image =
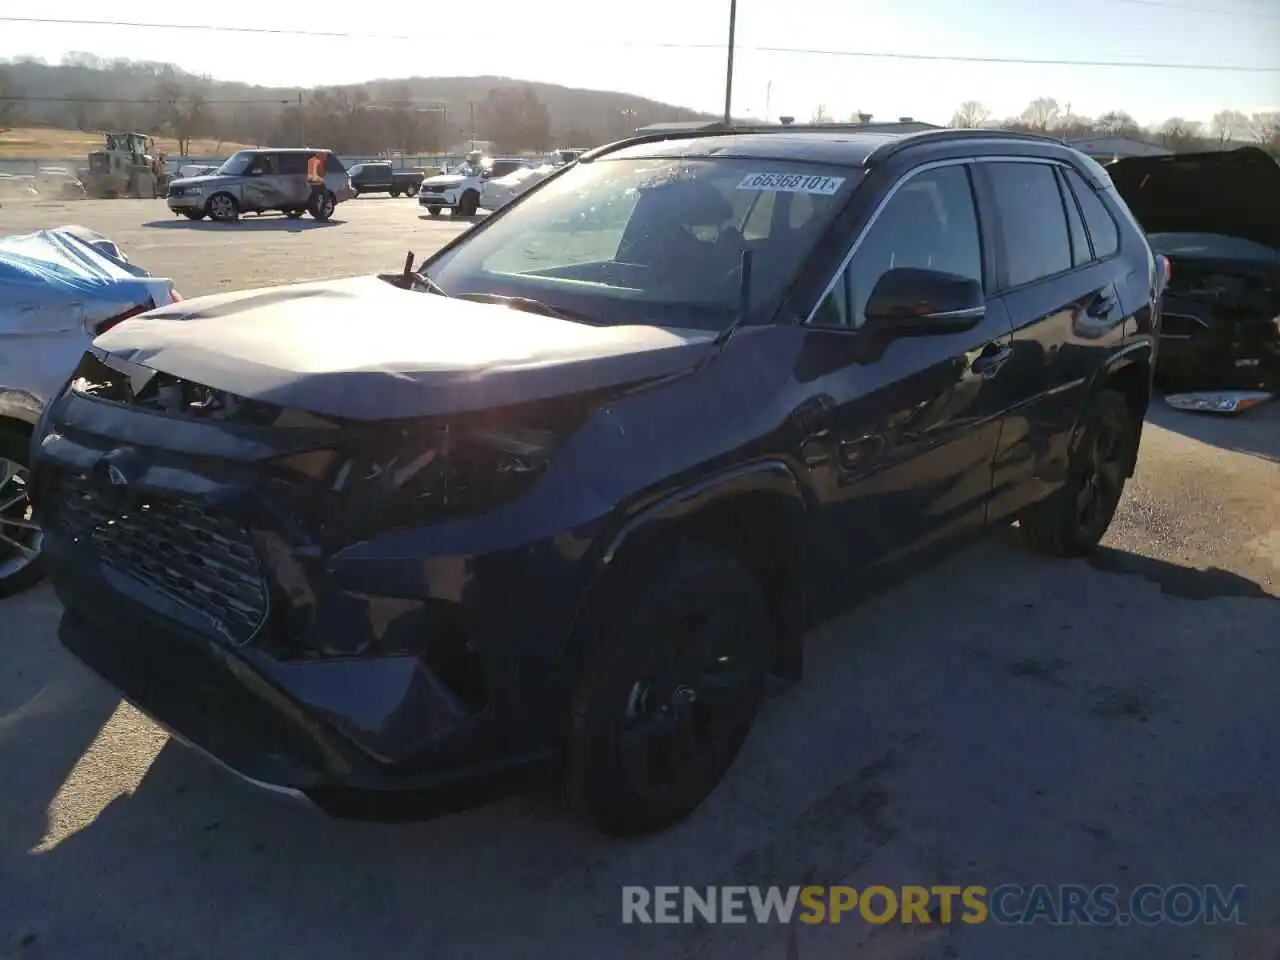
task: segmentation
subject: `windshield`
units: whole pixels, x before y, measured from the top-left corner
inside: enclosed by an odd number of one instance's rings
[[[232,155],[217,168],[216,173],[222,175],[230,175],[234,176],[243,174],[247,169],[255,154],[251,151],[242,151]]]
[[[1280,263],[1280,251],[1250,240],[1234,236],[1206,233],[1154,233],[1147,236],[1149,243],[1156,252],[1171,256],[1186,256],[1233,260],[1253,260],[1269,263]]]
[[[801,263],[854,188],[861,171],[820,165],[740,159],[603,159],[573,167],[525,197],[430,265],[427,273],[450,295],[482,293],[531,298],[587,316],[600,323],[651,323],[721,330],[738,316],[741,291],[740,266],[744,249],[753,251],[750,289],[752,314],[771,315]]]
[[[486,170],[492,178],[499,178],[510,174],[519,170],[525,169],[527,165],[519,161],[508,161],[501,160],[493,162]]]

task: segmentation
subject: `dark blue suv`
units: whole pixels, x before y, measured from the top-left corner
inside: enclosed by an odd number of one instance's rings
[[[867,584],[1015,520],[1035,548],[1065,557],[1090,551],[1104,534],[1135,464],[1151,383],[1164,270],[1101,167],[1055,140],[974,130],[894,135],[788,127],[632,139],[590,152],[450,243],[414,271],[187,300],[101,336],[35,432],[32,492],[63,614],[63,644],[150,716],[243,776],[347,816],[423,816],[472,804],[539,771],[558,771],[574,804],[605,832],[622,835],[658,829],[694,811],[728,769],[755,719],[769,675],[800,678],[803,635]]]

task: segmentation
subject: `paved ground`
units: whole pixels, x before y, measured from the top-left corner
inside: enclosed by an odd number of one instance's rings
[[[430,824],[384,827],[333,822],[251,791],[174,744],[60,652],[53,637],[58,608],[46,589],[0,603],[0,772],[0,954],[34,958],[421,957],[598,958],[955,958],[1272,960],[1280,955],[1280,713],[1280,404],[1235,421],[1203,420],[1158,407],[1151,417],[1140,467],[1105,548],[1092,562],[1042,562],[1001,537],[873,601],[810,637],[810,679],[775,696],[725,785],[691,822],[641,843],[608,843],[581,828],[546,797],[521,798]],[[622,884],[798,884],[808,881],[853,884],[1145,883],[1248,884],[1247,926],[1068,928],[870,927],[858,920],[823,928],[674,928],[620,925]],[[237,230],[168,223],[156,205],[125,201],[45,214],[44,224],[77,220],[114,236],[138,262],[171,274],[190,295],[236,284],[359,272],[397,264],[407,246],[425,252],[449,235],[449,225],[421,223],[408,201],[364,200],[343,208],[337,226],[247,224]],[[138,209],[165,226],[138,228]],[[0,227],[16,226],[7,204]]]

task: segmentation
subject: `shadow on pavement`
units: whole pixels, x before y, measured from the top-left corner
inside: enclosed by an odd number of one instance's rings
[[[1280,462],[1280,402],[1272,401],[1246,411],[1240,415],[1199,414],[1176,410],[1168,406],[1161,397],[1155,397],[1148,412],[1147,420],[1163,428],[1221,449],[1248,454]]]
[[[234,223],[221,223],[207,220],[195,221],[184,218],[169,220],[156,220],[142,223],[143,227],[160,229],[201,230],[208,231],[243,230],[298,232],[341,226],[347,222],[342,219],[333,219],[323,222],[308,218],[290,219],[282,216],[261,217],[247,216]]]
[[[1256,599],[1278,599],[1261,585],[1242,576],[1220,568],[1196,569],[1118,549],[1099,547],[1087,560],[1088,566],[1106,573],[1137,576],[1159,586],[1162,593],[1183,599],[1206,600],[1235,598]]]

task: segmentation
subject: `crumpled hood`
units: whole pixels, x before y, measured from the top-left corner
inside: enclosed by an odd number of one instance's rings
[[[125,360],[250,399],[342,418],[376,420],[463,412],[634,383],[687,370],[711,348],[712,332],[641,325],[598,327],[513,310],[506,307],[402,290],[374,276],[195,298],[146,313],[144,321],[126,321],[98,338],[93,345]]]
[[[459,174],[443,174],[426,178],[422,181],[423,185],[437,186],[441,186],[445,187],[458,185],[468,178]]]
[[[1280,249],[1280,165],[1260,148],[1246,147],[1235,150],[1156,157],[1125,158],[1105,167],[1118,191],[1147,233],[1209,233],[1238,237]]]

